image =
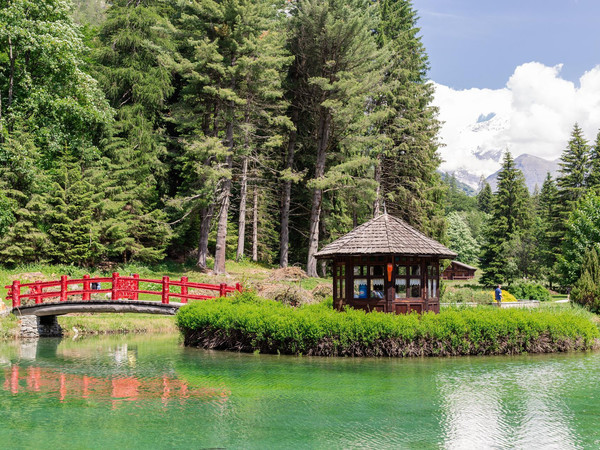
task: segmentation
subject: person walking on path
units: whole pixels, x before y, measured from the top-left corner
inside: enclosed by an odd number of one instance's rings
[[[495,290],[495,299],[498,304],[499,309],[501,307],[502,295],[501,285],[498,285],[496,289]]]

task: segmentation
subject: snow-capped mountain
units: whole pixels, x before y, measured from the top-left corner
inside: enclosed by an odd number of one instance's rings
[[[526,184],[530,192],[534,191],[536,184],[540,190],[548,172],[554,178],[556,178],[559,169],[559,165],[558,161],[549,161],[532,155],[524,154],[515,158],[515,166],[522,171],[525,177]],[[495,191],[497,186],[497,178],[499,171],[489,176],[486,180],[491,186],[493,191]]]
[[[460,143],[460,151],[453,151],[449,148],[441,148],[441,154],[445,161],[441,168],[447,172],[453,173],[458,180],[477,190],[481,177],[487,177],[500,168],[503,153],[506,147],[503,137],[503,131],[507,129],[509,124],[507,119],[493,112],[485,114],[480,114],[477,120],[460,130],[455,130],[451,141]]]
[[[509,120],[493,112],[485,114],[480,114],[478,119],[454,134],[454,143],[459,142],[463,151],[441,151],[446,163],[442,164],[442,170],[449,165],[455,169],[445,171],[454,175],[457,180],[477,190],[483,176],[495,191],[497,175],[500,170],[504,153],[509,146],[505,139],[506,131],[509,126]],[[524,153],[519,155],[514,154],[516,167],[523,171],[528,189],[532,192],[537,184],[540,189],[548,171],[554,178],[559,168],[558,161],[551,161]],[[461,158],[459,160],[450,158]]]

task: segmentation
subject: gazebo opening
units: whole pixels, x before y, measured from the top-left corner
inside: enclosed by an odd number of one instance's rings
[[[420,312],[430,311],[439,312],[439,259],[452,258],[457,255],[438,242],[426,236],[399,219],[387,214],[383,214],[358,227],[353,231],[324,247],[316,256],[321,259],[331,259],[333,263],[333,282],[334,308],[341,310],[346,304],[358,309],[405,314],[414,311]]]

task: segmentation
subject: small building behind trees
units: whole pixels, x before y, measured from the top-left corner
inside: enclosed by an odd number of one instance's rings
[[[439,260],[454,258],[456,254],[438,242],[426,236],[400,219],[387,214],[382,214],[356,228],[349,233],[329,244],[316,254],[317,259],[332,259],[334,308],[341,310],[347,305],[357,309],[405,314],[414,311],[421,313],[428,311],[439,312]]]
[[[458,261],[452,261],[450,265],[442,272],[442,278],[445,280],[465,280],[474,279],[477,268],[473,267]]]

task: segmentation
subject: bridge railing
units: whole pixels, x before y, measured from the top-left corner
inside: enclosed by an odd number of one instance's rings
[[[168,304],[171,298],[179,298],[181,303],[186,303],[190,300],[202,300],[223,297],[230,293],[242,290],[242,286],[238,283],[234,286],[229,286],[225,283],[217,284],[210,284],[189,282],[187,277],[183,277],[179,280],[172,280],[167,276],[163,276],[161,280],[141,278],[136,274],[129,276],[121,276],[116,272],[110,277],[92,277],[85,275],[80,279],[69,279],[65,274],[57,281],[40,281],[21,284],[19,280],[13,281],[12,285],[5,286],[8,290],[7,299],[12,301],[13,308],[21,307],[22,300],[33,300],[35,304],[43,304],[47,299],[58,298],[60,302],[67,302],[69,296],[81,296],[81,301],[91,301],[93,294],[110,294],[110,298],[115,301],[122,299],[139,300],[139,294],[157,295],[161,297],[161,303]],[[160,290],[140,289],[140,283],[160,285]],[[218,292],[218,295],[207,295],[190,293],[190,289]],[[110,283],[110,288],[101,288],[102,283]],[[171,292],[171,287],[179,288],[179,292]],[[22,289],[27,289],[27,293],[23,293]],[[47,289],[60,288],[57,290],[49,290]],[[75,289],[68,288],[75,285]]]

